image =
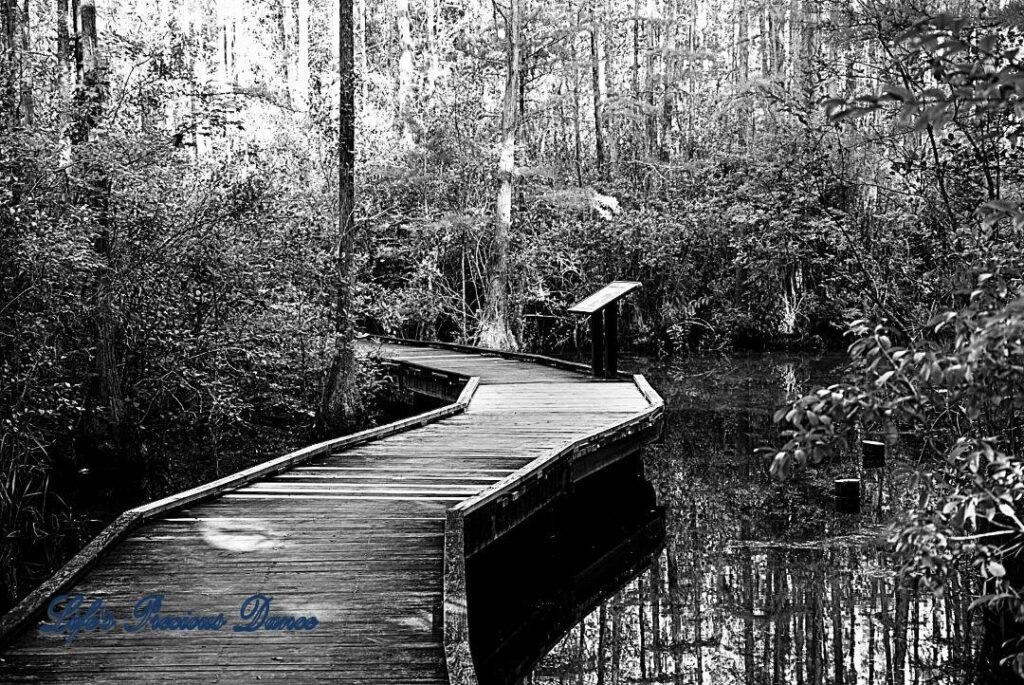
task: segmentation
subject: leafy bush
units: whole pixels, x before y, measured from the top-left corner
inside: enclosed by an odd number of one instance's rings
[[[16,134],[0,136],[0,172],[5,180],[0,206],[0,508],[3,536],[0,558],[6,573],[0,604],[8,604],[80,546],[105,519],[142,500],[158,497],[255,463],[308,440],[332,345],[330,282],[336,231],[330,148],[314,146],[303,127],[286,118],[276,122],[280,135],[270,146],[251,139],[213,147],[203,159],[161,136],[114,129],[76,146],[74,166],[61,168],[61,143],[41,134]],[[372,360],[362,360],[357,387],[362,409],[349,418],[353,430],[379,418],[383,409],[372,400],[388,381]],[[111,423],[109,397],[98,384],[99,326],[108,326],[123,413],[118,426]],[[324,169],[324,175],[296,176],[294,169]],[[96,178],[104,179],[102,201],[96,202]]]
[[[919,436],[921,448],[909,481],[918,503],[892,529],[891,541],[906,560],[906,573],[937,589],[955,564],[973,564],[987,587],[975,603],[1006,612],[1023,625],[1024,524],[1018,514],[1024,507],[1024,417],[1024,265],[1020,247],[1024,242],[1024,217],[1018,197],[1020,166],[1015,149],[1024,84],[1018,49],[1019,30],[941,16],[917,20],[896,42],[902,49],[893,68],[903,77],[900,85],[887,86],[881,95],[828,103],[837,119],[895,106],[901,126],[920,133],[935,162],[932,180],[943,210],[936,247],[958,245],[962,251],[936,264],[935,271],[948,281],[943,298],[957,303],[953,308],[941,306],[935,279],[928,300],[937,311],[924,323],[921,318],[873,323],[864,318],[851,325],[851,379],[799,399],[776,413],[776,420],[787,425],[787,443],[772,457],[771,472],[781,479],[849,444],[861,429],[885,433],[901,430]],[[1020,627],[1014,636],[1018,642],[1002,654],[1018,673],[1024,675],[1024,641]],[[1007,186],[984,183],[997,166]],[[964,145],[972,146],[974,156],[962,155]]]

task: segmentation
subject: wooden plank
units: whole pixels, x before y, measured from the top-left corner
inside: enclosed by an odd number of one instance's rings
[[[615,302],[636,289],[642,287],[642,283],[633,281],[613,281],[596,292],[568,308],[568,312],[584,314],[593,314],[603,309],[611,303]]]

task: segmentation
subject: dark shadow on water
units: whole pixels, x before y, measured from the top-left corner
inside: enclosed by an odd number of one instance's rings
[[[536,515],[525,524],[470,559],[467,569],[471,645],[480,681],[484,685],[503,685],[516,682],[569,628],[634,577],[648,568],[664,544],[664,511],[657,505],[653,487],[645,480],[640,459],[627,459],[579,483],[572,495]]]

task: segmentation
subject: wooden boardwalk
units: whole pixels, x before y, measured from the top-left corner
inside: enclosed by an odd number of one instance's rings
[[[466,410],[423,426],[338,451],[332,449],[281,472],[171,509],[126,531],[62,589],[56,582],[35,598],[37,602],[61,591],[102,598],[119,619],[130,619],[133,602],[150,592],[164,594],[164,614],[225,614],[230,624],[238,622],[239,604],[253,592],[273,596],[271,614],[315,615],[320,623],[313,631],[205,632],[82,632],[69,646],[58,636],[41,634],[39,610],[12,632],[7,618],[7,644],[0,653],[0,682],[210,681],[319,680],[353,683],[447,683],[444,594],[446,509],[509,480],[515,472],[582,436],[620,425],[652,405],[638,383],[595,379],[580,373],[513,359],[444,349],[381,345],[381,352],[400,361],[480,379]]]

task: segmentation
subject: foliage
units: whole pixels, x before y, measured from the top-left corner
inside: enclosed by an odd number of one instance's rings
[[[776,413],[776,420],[790,426],[784,433],[790,439],[772,458],[771,473],[784,479],[797,467],[819,462],[829,453],[850,443],[861,426],[870,432],[908,432],[921,438],[921,449],[912,483],[918,495],[917,505],[891,531],[896,550],[906,557],[906,572],[937,588],[957,562],[974,564],[990,589],[977,603],[1006,608],[1020,621],[1024,621],[1020,591],[1024,525],[1018,514],[1024,507],[1024,468],[1020,457],[1024,436],[1024,263],[1021,259],[1023,217],[1017,199],[1019,167],[1016,149],[1024,81],[1017,58],[1019,32],[1013,28],[993,28],[944,16],[917,21],[901,36],[903,85],[887,87],[881,95],[858,98],[853,106],[830,102],[838,119],[897,104],[902,127],[924,134],[919,139],[934,161],[934,186],[942,201],[947,224],[941,238],[965,246],[963,264],[946,272],[960,285],[951,293],[958,306],[897,326],[860,320],[851,324],[851,380],[802,397]],[[1024,651],[1018,644],[1005,655],[1014,668],[1024,675]],[[975,151],[973,159],[962,154],[964,145]],[[912,157],[908,164],[924,163]]]
[[[0,609],[16,600],[78,549],[106,521],[128,506],[192,486],[269,458],[309,440],[332,343],[330,282],[337,229],[335,147],[314,120],[298,119],[258,91],[220,93],[202,74],[208,42],[191,42],[185,33],[151,34],[129,22],[120,28],[107,23],[102,111],[81,118],[79,101],[50,81],[36,82],[34,118],[0,134],[0,523],[0,561],[4,569]],[[373,360],[361,360],[357,373],[357,410],[346,419],[351,430],[381,419],[387,378]],[[108,341],[116,394],[103,387],[100,358]],[[66,111],[84,127],[69,141],[62,133]],[[123,403],[123,416],[113,420],[113,394]]]

